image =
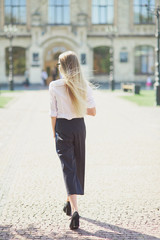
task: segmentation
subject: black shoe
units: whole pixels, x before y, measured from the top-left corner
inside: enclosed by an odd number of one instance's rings
[[[74,212],[74,214],[72,216],[70,224],[70,228],[71,230],[78,229],[79,225],[79,216],[78,212]]]
[[[63,211],[67,214],[65,215],[71,216],[71,206],[69,201],[67,201],[64,206]]]

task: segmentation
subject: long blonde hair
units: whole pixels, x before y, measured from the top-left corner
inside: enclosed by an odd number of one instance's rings
[[[67,51],[63,53],[59,56],[60,69],[59,67],[59,69],[66,82],[66,87],[71,100],[75,111],[77,115],[77,116],[81,117],[85,115],[86,113],[87,93],[87,83],[83,77],[78,59],[75,53],[71,51]]]

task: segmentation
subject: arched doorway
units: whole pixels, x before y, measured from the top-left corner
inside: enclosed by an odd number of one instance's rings
[[[154,68],[155,66],[155,60],[154,62],[155,56],[154,47],[153,47],[149,45],[143,45],[135,47],[134,53],[135,57],[135,75],[153,75],[155,70]]]
[[[46,39],[46,41],[42,43],[43,53],[43,67],[48,74],[47,84],[49,84],[53,79],[52,72],[53,74],[53,68],[56,67],[57,67],[58,59],[59,55],[64,52],[67,51],[74,51],[78,56],[79,48],[79,44],[72,38],[65,36],[58,36],[52,38]],[[60,78],[59,74],[59,70],[56,77],[56,79]]]
[[[13,56],[13,71],[15,76],[23,76],[26,69],[26,49],[21,47],[14,47],[12,48]],[[6,73],[8,77],[9,71],[9,48],[6,48],[5,51],[5,55],[6,69]]]
[[[93,59],[94,67],[93,65],[94,69],[94,75],[109,75],[110,73],[111,58],[110,51],[110,47],[104,46],[98,46],[93,49]]]
[[[41,47],[43,50],[42,56],[43,60],[43,64],[42,67],[48,74],[47,84],[48,84],[53,80],[52,73],[54,67],[57,67],[58,59],[59,55],[64,52],[67,51],[74,51],[78,56],[79,48],[79,43],[75,41],[75,40],[73,37],[64,35],[60,36],[56,35],[58,36],[52,37],[50,37],[50,36],[44,40],[45,41],[41,43]],[[59,74],[59,70],[56,77],[56,79],[60,78]]]

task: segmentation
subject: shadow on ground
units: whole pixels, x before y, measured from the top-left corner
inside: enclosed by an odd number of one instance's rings
[[[118,240],[160,240],[160,238],[155,237],[150,235],[144,234],[131,230],[114,225],[113,225],[106,223],[83,217],[81,217],[81,219],[97,226],[104,229],[95,232],[91,232],[84,230],[80,228],[77,230],[73,231],[69,230],[64,232],[54,232],[52,231],[48,234],[44,234],[45,231],[35,227],[31,224],[27,227],[29,228],[15,229],[11,226],[13,225],[8,225],[4,226],[0,225],[0,240],[12,240],[17,239],[15,240],[21,239],[21,237],[24,239],[55,240],[65,239],[66,240],[83,239],[87,240],[94,239],[101,240],[99,239]]]
[[[142,240],[140,239],[147,240],[160,240],[160,238],[155,237],[150,235],[143,234],[135,231],[124,228],[114,225],[109,224],[104,222],[102,222],[87,218],[83,217],[80,218],[88,222],[96,225],[104,229],[102,230],[97,231],[94,233],[89,232],[82,230],[84,229],[78,229],[79,233],[88,237],[90,236],[94,236],[98,238],[114,240],[126,240],[130,239],[135,240]],[[85,238],[87,239],[89,240],[89,238]],[[107,230],[104,230],[105,229]]]

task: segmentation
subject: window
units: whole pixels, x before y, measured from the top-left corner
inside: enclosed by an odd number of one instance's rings
[[[84,53],[82,54],[81,55],[81,63],[82,65],[86,65],[86,54]]]
[[[26,24],[26,0],[4,0],[5,16],[5,24]]]
[[[111,57],[110,54],[110,48],[105,46],[102,46],[94,48],[94,75],[102,75],[109,74],[110,72]]]
[[[70,11],[69,0],[49,0],[48,13],[48,20],[49,24],[62,25],[71,23],[70,22]]]
[[[127,61],[128,63],[128,52],[126,52],[122,51],[121,53],[120,51],[120,62],[126,63]]]
[[[154,48],[150,46],[139,46],[135,48],[135,74],[153,74],[154,72]]]
[[[33,62],[38,62],[39,60],[39,53],[33,53],[32,56]]]
[[[14,75],[24,75],[24,73],[26,69],[26,63],[25,48],[18,47],[14,47],[12,48],[13,54],[13,67]],[[6,54],[6,72],[8,76],[9,73],[9,50],[7,47],[5,52]]]
[[[114,12],[113,14],[114,6],[114,0],[93,0],[92,3],[92,23],[95,24],[113,24],[113,18]]]
[[[155,0],[134,0],[134,23],[137,24],[153,24],[155,21],[154,14],[152,10],[154,10],[155,6]]]

